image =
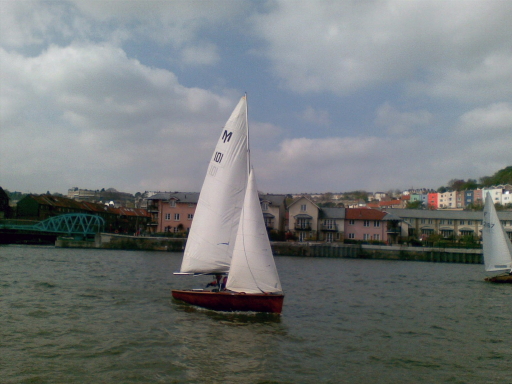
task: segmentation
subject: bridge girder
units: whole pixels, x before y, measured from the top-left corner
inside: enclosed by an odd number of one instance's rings
[[[91,235],[103,231],[105,225],[105,221],[102,217],[90,214],[74,213],[70,213],[51,217],[32,226],[32,229],[44,232],[61,233],[71,235]]]

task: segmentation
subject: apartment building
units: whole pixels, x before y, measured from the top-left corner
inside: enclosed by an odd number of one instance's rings
[[[373,209],[363,208],[351,208],[346,209],[345,218],[345,238],[351,240],[375,241],[382,242],[388,242],[386,222],[382,221],[387,214],[385,212]]]
[[[481,237],[482,223],[482,211],[472,211],[432,210],[391,209],[390,209],[386,211],[401,219],[402,237],[426,238],[430,235],[435,234],[440,235],[444,238],[456,238],[464,236],[472,236],[478,239]],[[512,240],[512,212],[500,211],[498,216],[508,235]]]

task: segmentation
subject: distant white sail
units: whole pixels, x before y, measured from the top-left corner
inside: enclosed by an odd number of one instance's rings
[[[227,272],[229,269],[244,197],[248,178],[248,134],[246,97],[244,96],[235,108],[222,131],[209,164],[206,176],[201,191],[190,232],[188,238],[181,267],[181,273],[204,273]]]
[[[512,244],[499,220],[493,201],[489,192],[486,194],[483,221],[482,237],[483,243],[483,251],[485,267],[486,271],[495,271],[512,270]]]
[[[281,284],[275,264],[260,204],[253,170],[251,170],[247,187],[244,204],[242,211],[228,279],[226,289],[236,292],[255,293],[270,292],[275,293],[282,292]]]

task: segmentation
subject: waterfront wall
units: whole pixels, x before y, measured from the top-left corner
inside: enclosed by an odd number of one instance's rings
[[[353,258],[395,260],[401,260],[479,264],[483,263],[482,249],[466,249],[423,247],[413,247],[402,245],[387,246],[354,244],[299,242],[272,242],[272,250],[274,255],[281,256],[323,257],[332,258]],[[187,239],[120,235],[103,233],[96,235],[94,241],[79,241],[72,239],[60,238],[55,242],[56,247],[75,248],[89,248],[112,249],[139,250],[182,252]]]
[[[183,251],[186,240],[187,239],[156,237],[131,236],[115,234],[101,233],[95,236],[94,240],[81,241],[70,238],[60,237],[55,243],[55,247],[70,248],[87,248],[106,249],[139,250],[160,251],[179,252]]]
[[[314,257],[353,258],[395,260],[404,260],[434,262],[468,263],[473,264],[482,264],[483,260],[482,249],[466,249],[444,248],[425,247],[393,246],[361,245],[329,243],[273,243],[272,246],[274,255],[281,255]]]

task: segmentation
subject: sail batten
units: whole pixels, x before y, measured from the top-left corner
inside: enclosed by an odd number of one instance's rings
[[[490,193],[487,193],[485,201],[482,235],[485,270],[489,272],[498,271],[510,271],[512,268],[512,245],[500,221],[493,203]]]

